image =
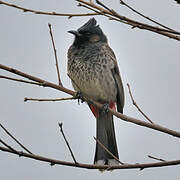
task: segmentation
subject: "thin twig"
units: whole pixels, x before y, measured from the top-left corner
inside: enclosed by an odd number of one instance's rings
[[[1,143],[5,146],[10,150],[14,152],[16,152],[16,150],[10,146],[1,139],[0,138],[0,143]]]
[[[132,94],[130,87],[131,86],[127,83],[128,88],[131,99],[133,104],[138,110],[149,122],[153,124],[153,123],[150,119],[140,108],[135,101]]]
[[[51,12],[39,11],[31,9],[26,8],[12,4],[2,1],[0,1],[0,5],[4,5],[10,7],[11,7],[22,10],[24,12],[30,12],[34,14],[48,15],[59,16],[67,16],[68,18],[69,19],[73,17],[89,16],[100,15],[96,13],[77,14],[67,13],[61,13]]]
[[[166,161],[166,160],[159,158],[153,157],[155,156],[148,155],[149,158],[154,159],[160,161],[164,161],[162,162]]]
[[[0,78],[6,79],[14,81],[26,83],[40,86],[45,86],[41,83],[33,82],[20,79],[13,78],[5,76],[0,75]]]
[[[93,137],[98,144],[111,156],[122,165],[125,163],[122,162],[114,155],[100,142],[96,137]]]
[[[140,120],[137,119],[129,116],[127,116],[118,112],[113,111],[110,107],[109,110],[108,108],[109,112],[118,118],[124,121],[133,123],[140,126],[145,127],[156,130],[162,132],[166,134],[172,135],[172,136],[180,138],[180,132],[172,130],[154,123],[154,124]],[[46,81],[37,77],[31,75],[20,71],[16,69],[0,64],[0,69],[10,72],[14,74],[20,75],[20,76],[31,80],[40,83],[44,84],[45,87],[47,87],[58,90],[73,96],[75,98],[77,93],[71,90],[53,83],[51,82]],[[83,97],[83,100],[87,102],[90,102],[98,108],[102,109],[103,105],[97,102],[92,100],[85,97]]]
[[[97,5],[98,4],[110,12],[113,11],[111,9],[106,6],[101,2],[98,0],[96,0]]]
[[[48,27],[49,25],[49,30],[52,42],[54,52],[56,65],[57,74],[58,78],[58,82],[60,86],[63,86],[61,81],[59,67],[58,63],[57,52],[55,46],[55,44],[52,31],[51,25],[49,22]]]
[[[64,125],[62,123],[58,123],[59,127],[60,127],[60,131],[62,134],[65,141],[67,145],[71,155],[73,159],[75,164],[79,164],[78,163],[75,158],[72,151],[70,146],[67,140],[63,131],[62,125]]]
[[[99,10],[100,9],[97,10],[93,8],[88,6],[88,5],[85,5],[80,3],[78,4],[79,7],[83,6],[82,7],[85,7],[85,8],[93,11],[96,12],[97,14],[105,16],[109,18],[109,20],[115,20],[120,22],[127,23],[122,21],[120,19],[118,19],[111,16],[111,15],[109,15],[104,12],[103,12],[103,10]],[[78,1],[78,0],[77,0]],[[128,23],[127,24],[128,24]]]
[[[36,160],[50,163],[52,164],[61,165],[73,167],[83,168],[90,169],[105,169],[109,168],[109,165],[94,165],[90,164],[76,163],[64,161],[53,159],[52,159],[38,155],[31,154],[20,151],[14,151],[8,148],[7,148],[0,146],[0,150],[6,152],[14,154],[25,157]],[[180,160],[174,160],[170,161],[166,161],[153,163],[146,163],[142,164],[138,163],[134,164],[128,164],[113,166],[112,165],[111,170],[114,169],[143,169],[148,168],[161,167],[177,165],[180,165]]]
[[[73,100],[77,99],[75,97],[63,98],[49,99],[41,99],[33,98],[29,98],[25,97],[24,100],[24,102],[31,101],[37,101],[41,102],[45,102],[49,101],[47,102],[51,101],[53,102],[60,101]]]
[[[28,150],[25,146],[18,141],[7,129],[0,123],[0,126],[11,138],[19,145],[26,151],[31,154],[34,154],[32,152]]]
[[[144,15],[130,6],[122,0],[120,0],[120,4],[124,5],[128,8],[130,9],[134,12],[148,20],[158,25],[171,31],[175,31],[174,30],[156,21]]]

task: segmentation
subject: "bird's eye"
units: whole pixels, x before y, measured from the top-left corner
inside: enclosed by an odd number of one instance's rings
[[[90,35],[92,33],[88,32],[83,33],[86,35]]]
[[[86,35],[90,35],[91,33],[88,31],[79,31],[80,34]]]

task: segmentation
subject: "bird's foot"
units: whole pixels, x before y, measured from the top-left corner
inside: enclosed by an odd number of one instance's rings
[[[103,113],[108,113],[109,111],[109,104],[107,102],[105,105],[104,103],[102,109]]]
[[[84,101],[82,94],[80,91],[77,91],[75,97],[78,101],[78,103],[79,105],[81,101],[82,104]]]

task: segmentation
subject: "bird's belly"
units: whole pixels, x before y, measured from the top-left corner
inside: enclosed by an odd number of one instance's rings
[[[113,79],[109,78],[110,79],[104,78],[95,78],[91,79],[86,76],[86,78],[82,79],[77,79],[72,82],[74,89],[81,92],[82,94],[91,99],[94,100],[106,103],[107,101],[107,103],[111,101],[116,101],[116,98],[117,90]]]

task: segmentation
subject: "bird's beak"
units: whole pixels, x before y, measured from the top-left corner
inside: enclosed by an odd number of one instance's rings
[[[77,31],[73,30],[71,30],[67,32],[70,33],[74,35],[79,37],[80,36],[82,35]]]

